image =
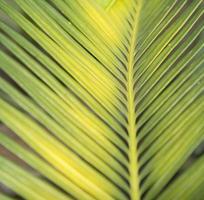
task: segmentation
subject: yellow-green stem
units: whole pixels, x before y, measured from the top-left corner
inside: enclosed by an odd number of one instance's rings
[[[136,135],[137,128],[136,127],[136,115],[135,111],[134,92],[133,86],[134,87],[133,73],[135,49],[135,46],[137,38],[137,34],[138,24],[141,6],[141,4],[139,4],[137,8],[137,11],[135,15],[134,22],[130,44],[127,67],[128,67],[127,83],[128,93],[128,124],[129,144],[129,157],[130,163],[129,167],[130,179],[130,194],[131,200],[139,200],[140,198],[139,182],[138,169],[139,169],[138,162],[137,142]]]

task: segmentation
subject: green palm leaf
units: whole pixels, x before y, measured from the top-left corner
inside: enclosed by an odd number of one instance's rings
[[[192,155],[204,140],[204,73],[203,0],[165,0],[137,0],[78,0],[74,1],[68,0],[16,0],[11,4],[5,0],[0,0],[0,9],[15,25],[11,25],[5,22],[5,16],[0,21],[0,43],[2,47],[0,53],[0,121],[18,136],[19,140],[9,136],[5,130],[0,132],[0,145],[7,151],[20,160],[23,165],[4,155],[0,156],[0,182],[24,199],[37,200],[75,199],[86,200],[164,199],[202,200],[204,195],[204,160],[202,152],[195,159]],[[15,198],[4,191],[0,196],[2,200]]]

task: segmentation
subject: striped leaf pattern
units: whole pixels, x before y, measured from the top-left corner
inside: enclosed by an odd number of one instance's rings
[[[0,152],[0,183],[15,193],[15,196],[4,191],[0,195],[0,199],[5,200],[19,199],[38,200],[156,200],[202,200],[204,196],[204,159],[202,147],[204,135],[204,8],[203,0],[82,0],[13,0],[12,4],[5,0],[0,0],[0,10],[3,14],[0,21],[0,124],[15,133],[15,138],[10,136],[5,129],[0,131],[0,146],[19,161],[17,162]],[[196,155],[198,148],[202,149]],[[8,23],[7,18],[13,23]]]

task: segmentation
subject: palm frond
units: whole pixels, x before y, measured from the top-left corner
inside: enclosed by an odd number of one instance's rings
[[[0,22],[0,43],[2,47],[0,51],[0,121],[16,134],[24,144],[18,142],[4,131],[0,131],[0,145],[28,167],[15,162],[7,156],[0,156],[0,182],[24,199],[37,200],[75,199],[86,200],[110,200],[171,199],[202,200],[204,183],[204,165],[203,154],[189,162],[193,153],[204,140],[204,72],[203,1],[154,0],[150,1],[146,0],[78,0],[74,1],[68,0],[16,0],[11,4],[5,0],[0,0],[0,10],[15,23],[19,30],[4,21],[3,16]],[[0,200],[15,198],[5,192],[0,195]]]

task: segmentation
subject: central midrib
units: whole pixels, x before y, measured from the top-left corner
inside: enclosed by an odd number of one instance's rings
[[[130,186],[130,194],[131,200],[139,200],[140,198],[139,180],[138,169],[139,169],[138,162],[137,142],[136,133],[137,130],[136,125],[136,117],[135,108],[134,95],[135,97],[134,91],[134,87],[133,72],[134,64],[135,46],[137,38],[138,29],[138,25],[141,7],[141,2],[140,2],[137,7],[136,13],[135,14],[133,27],[131,35],[130,45],[128,53],[127,72],[127,93],[128,113],[128,126],[129,142],[128,140],[129,146],[129,164],[130,182],[129,180]]]

